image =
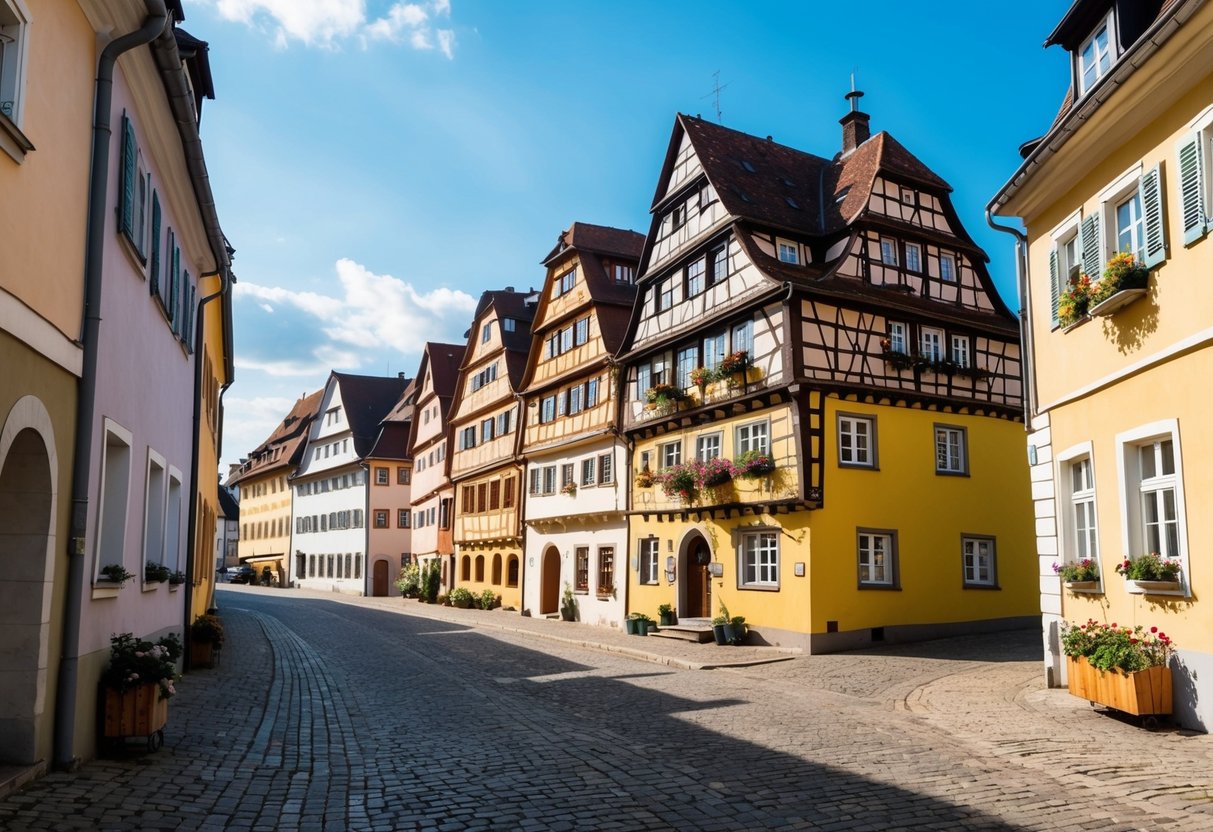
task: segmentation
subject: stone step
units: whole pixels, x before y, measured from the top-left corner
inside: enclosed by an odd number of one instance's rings
[[[662,627],[657,630],[650,630],[649,637],[669,638],[698,643],[704,643],[713,641],[713,632],[710,626],[706,628],[696,625],[679,624]]]

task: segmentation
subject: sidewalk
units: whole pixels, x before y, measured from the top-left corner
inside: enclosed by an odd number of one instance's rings
[[[228,602],[224,594],[270,594],[274,597],[322,600],[390,611],[399,614],[444,621],[469,627],[530,636],[582,648],[602,651],[685,670],[705,670],[725,668],[741,668],[788,660],[804,654],[798,649],[761,646],[718,646],[713,643],[700,644],[668,638],[631,636],[615,628],[526,616],[500,609],[489,611],[440,606],[397,597],[368,597],[301,589],[282,590],[223,584],[217,588],[216,603],[219,607]]]

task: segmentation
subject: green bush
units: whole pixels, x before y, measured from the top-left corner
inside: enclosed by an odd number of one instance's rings
[[[437,559],[428,562],[423,573],[422,582],[423,599],[428,603],[436,603],[438,598],[441,582],[441,565]]]
[[[447,599],[452,606],[464,609],[471,608],[473,601],[473,594],[467,589],[463,587],[456,587],[448,594]]]
[[[410,563],[401,569],[396,585],[403,597],[408,598],[418,597],[421,589],[421,574],[419,565],[416,563]]]
[[[500,599],[491,589],[485,589],[478,598],[479,608],[486,610],[490,610],[497,606]]]

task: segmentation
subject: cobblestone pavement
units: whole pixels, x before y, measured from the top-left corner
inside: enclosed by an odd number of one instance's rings
[[[757,830],[762,829],[1213,830],[1213,741],[1174,730],[1149,733],[1040,684],[1034,633],[973,637],[840,655],[792,657],[765,649],[690,645],[502,613],[437,609],[395,599],[351,599],[313,593],[230,588],[218,595],[229,637],[219,669],[189,673],[172,701],[165,747],[151,755],[133,745],[118,759],[92,761],[75,774],[53,773],[0,803],[1,830],[476,830]],[[733,663],[712,672],[682,668]]]

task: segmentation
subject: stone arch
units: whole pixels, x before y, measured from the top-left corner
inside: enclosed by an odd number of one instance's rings
[[[475,575],[474,580],[477,582],[483,582],[485,574],[485,559],[483,555],[477,555],[475,559]]]
[[[468,555],[464,555],[461,560],[460,581],[471,581],[471,557]]]
[[[49,631],[54,563],[58,464],[53,427],[45,406],[35,396],[25,396],[14,404],[0,433],[0,596],[6,599],[0,618],[0,687],[4,701],[0,711],[0,763],[30,765],[38,758],[39,731],[48,727],[42,718],[48,703]]]
[[[493,557],[491,568],[491,584],[501,586],[502,578],[502,557],[500,553],[495,553]]]
[[[541,564],[540,593],[540,615],[547,615],[559,612],[560,597],[561,557],[555,546],[549,545],[543,552]]]
[[[677,608],[680,616],[691,618],[707,618],[713,615],[712,583],[708,568],[713,554],[710,540],[701,524],[697,524],[686,530],[678,543],[677,570],[676,576],[677,590]]]

